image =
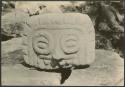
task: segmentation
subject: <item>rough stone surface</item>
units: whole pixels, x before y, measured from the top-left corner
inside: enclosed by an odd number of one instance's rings
[[[18,50],[22,49],[22,38],[13,38],[7,41],[3,41],[1,44],[1,53],[4,57],[4,55],[15,51]]]
[[[19,1],[15,3],[15,7],[17,10],[21,10],[25,12],[29,12],[31,14],[35,14],[33,13],[39,12],[40,14],[45,12],[45,13],[48,12],[53,12],[51,13],[56,12],[57,13],[58,11],[58,13],[62,11],[58,10],[60,7],[60,5],[68,5],[66,6],[70,5],[70,2],[65,2],[61,1],[63,2],[60,2],[56,1],[58,2],[54,1],[55,2],[48,1],[46,2],[47,1],[43,2],[45,1],[41,2],[37,1],[39,2],[29,1],[31,2],[23,1]],[[42,9],[45,8],[47,8],[47,11],[44,10],[46,9]],[[41,6],[42,8],[40,9],[39,7]]]
[[[30,70],[30,69],[21,65],[18,64],[14,66],[5,67],[7,66],[3,67],[2,68],[2,79],[3,77],[2,81],[2,85],[11,85],[9,86],[14,85],[18,85],[22,86],[27,85],[25,86],[29,86],[33,85],[31,86],[38,85],[36,86],[40,85],[44,85],[42,86],[49,85],[47,86],[52,85],[59,85],[60,81],[59,83],[60,79],[60,75],[56,73],[46,72],[42,72],[34,70]]]
[[[24,33],[25,34],[24,39],[24,49],[23,51],[25,52],[24,59],[27,64],[37,67],[42,68],[47,68],[49,69],[54,68],[65,67],[69,67],[73,65],[81,65],[90,64],[94,61],[95,57],[95,34],[94,30],[93,25],[89,17],[86,15],[78,13],[74,13],[58,14],[50,13],[52,14],[47,14],[36,16],[31,17],[29,20],[27,20]]]
[[[39,14],[50,13],[62,13],[61,9],[57,6],[48,6],[46,7],[41,10],[39,10]]]
[[[96,59],[94,63],[92,63],[90,67],[85,69],[77,69],[73,71],[68,79],[61,85],[66,85],[70,86],[71,85],[86,86],[90,85],[91,86],[123,86],[124,84],[124,60],[116,53],[108,51],[102,50],[96,50]],[[2,85],[31,85],[50,86],[55,85],[60,86],[60,73],[51,72],[39,71],[31,69],[20,64],[16,64],[18,65],[10,66],[6,66],[2,65]]]
[[[3,41],[1,44],[1,56],[2,58],[1,63],[5,65],[8,64],[10,65],[17,64],[23,61],[22,45],[22,38],[13,38],[7,41]]]
[[[96,53],[96,59],[94,63],[92,64],[91,65],[89,68],[81,70],[73,71],[72,75],[69,78],[65,83],[64,85],[78,85],[82,86],[83,85],[90,86],[94,85],[101,86],[115,86],[124,85],[124,60],[116,53],[108,51],[102,50],[97,50]],[[78,77],[75,77],[76,76]]]
[[[38,9],[39,7],[37,6],[39,5],[34,2],[20,1],[19,1],[15,3],[15,9],[20,10],[26,12],[35,13]]]
[[[21,34],[21,33],[23,30],[23,24],[25,19],[29,18],[29,15],[27,13],[19,11],[13,11],[13,12],[6,14],[1,17],[1,29],[2,27],[1,33],[8,36],[14,36],[16,34]]]

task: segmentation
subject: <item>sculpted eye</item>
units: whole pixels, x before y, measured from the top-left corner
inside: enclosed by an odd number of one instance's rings
[[[49,45],[48,40],[43,37],[45,36],[41,36],[39,40],[38,39],[38,43],[37,46],[42,49],[46,49]]]
[[[38,43],[37,46],[42,49],[47,49],[49,46],[49,41],[43,36],[41,36],[39,40],[38,39]]]
[[[75,46],[77,43],[77,39],[73,37],[69,37],[71,38],[67,38],[67,41],[66,39],[64,44],[66,44],[64,45],[70,48],[75,47]]]
[[[37,33],[35,36],[34,34],[33,41],[33,47],[35,52],[39,54],[48,55],[50,52],[50,35],[46,32],[41,32]]]
[[[78,41],[78,37],[77,36],[72,34],[67,34],[69,35],[64,35],[61,39],[61,48],[63,49],[64,53],[71,54],[69,53],[74,53],[78,52],[79,48]]]

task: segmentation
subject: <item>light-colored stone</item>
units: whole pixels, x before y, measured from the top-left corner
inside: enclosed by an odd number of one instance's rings
[[[20,36],[23,30],[23,24],[25,19],[29,18],[29,15],[27,13],[15,10],[16,11],[11,12],[6,14],[1,17],[1,30],[2,28],[1,33],[7,36],[14,36],[16,34],[20,34]]]
[[[77,13],[68,13],[64,14],[56,13],[48,13],[50,14],[45,14],[31,17],[30,19],[26,21],[26,25],[24,30],[24,49],[23,51],[25,52],[24,59],[27,64],[37,67],[42,68],[49,68],[47,69],[54,68],[58,68],[60,64],[63,68],[64,65],[65,67],[67,63],[70,65],[81,65],[90,64],[94,61],[95,57],[95,34],[93,25],[88,15]]]
[[[25,12],[29,12],[30,14],[33,14],[36,13],[37,11],[40,11],[40,13],[43,13],[43,11],[42,10],[44,9],[40,10],[39,6],[43,6],[43,5],[47,7],[47,10],[49,6],[49,12],[53,12],[53,11],[51,11],[53,9],[53,6],[55,8],[56,5],[57,9],[60,8],[61,5],[64,5],[67,6],[71,4],[69,1],[60,1],[58,2],[58,1],[48,1],[46,2],[46,1],[36,1],[34,2],[34,1],[27,2],[27,1],[19,1],[15,3],[15,7],[17,10],[20,10]],[[54,11],[54,12],[57,12],[57,11]],[[44,12],[46,11],[44,10]],[[41,11],[42,11],[42,12]],[[59,12],[59,11],[58,12]]]
[[[119,86],[124,85],[124,60],[116,53],[110,51],[100,50],[96,50],[96,59],[94,63],[90,65],[90,67],[86,69],[78,70],[74,70],[69,78],[63,85],[76,85],[83,86],[81,85],[90,86]]]
[[[41,10],[39,10],[39,14],[52,13],[62,13],[61,9],[57,6],[48,6],[46,7]]]
[[[124,60],[116,53],[108,51],[102,50],[96,50],[96,58],[95,62],[90,65],[91,66],[85,69],[79,69],[73,70],[73,71],[67,80],[61,86],[69,86],[73,85],[84,86],[123,86],[124,84]],[[2,75],[1,82],[2,80],[2,85],[22,85],[20,86],[28,85],[32,85],[49,86],[56,85],[60,86],[60,77],[61,78],[59,73],[51,72],[39,71],[31,69],[28,68],[19,64],[12,66],[2,66],[2,70],[1,77]]]
[[[22,49],[22,38],[13,38],[7,41],[3,41],[1,44],[1,53],[4,58],[4,54],[5,55],[12,52]]]
[[[42,86],[40,85],[44,86],[49,85],[47,86],[58,85],[60,84],[60,74],[58,74],[54,72],[45,72],[33,70],[30,70],[30,69],[19,64],[18,64],[14,66],[10,66],[8,67],[6,66],[2,67],[2,85],[7,85],[12,86],[17,85],[22,86],[26,85],[24,86]]]
[[[2,60],[1,58],[1,64],[4,65],[12,65],[20,63],[23,61],[23,54],[21,50],[22,50],[22,38],[14,38],[10,39],[11,40],[1,42],[1,56]]]

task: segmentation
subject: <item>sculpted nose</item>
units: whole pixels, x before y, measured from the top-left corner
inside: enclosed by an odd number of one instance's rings
[[[58,59],[62,58],[61,55],[62,54],[58,51],[54,51],[52,54],[52,56],[54,59]]]
[[[62,57],[61,59],[62,55],[61,57],[60,52],[56,51],[55,50],[52,54],[52,58],[51,63],[52,67],[57,67],[55,66],[61,67],[59,63],[60,62],[62,61]]]
[[[55,59],[59,60],[64,57],[64,54],[60,46],[60,44],[58,40],[54,42],[56,42],[56,44],[52,50],[50,51],[52,51],[51,54],[54,60]]]

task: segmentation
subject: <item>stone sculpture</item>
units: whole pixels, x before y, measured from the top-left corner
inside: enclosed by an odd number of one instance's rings
[[[95,34],[93,25],[90,19],[87,15],[78,13],[66,13],[62,14],[58,13],[49,13],[41,15],[35,16],[34,16],[29,19],[25,22],[23,40],[23,45],[24,59],[26,63],[34,67],[36,67],[42,69],[51,69],[64,68],[73,67],[81,65],[91,64],[94,61],[95,57]]]

